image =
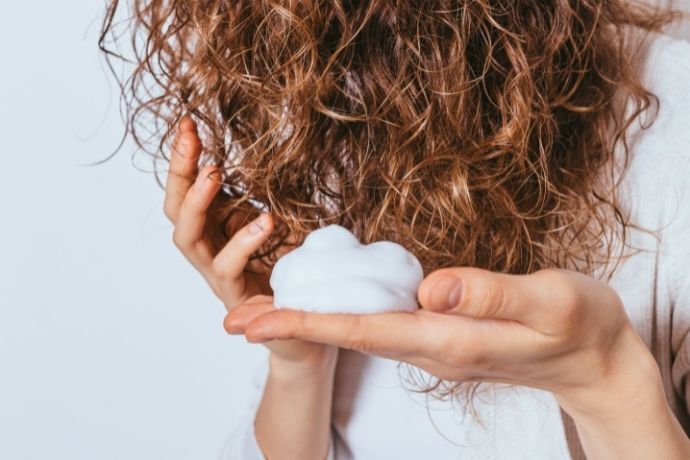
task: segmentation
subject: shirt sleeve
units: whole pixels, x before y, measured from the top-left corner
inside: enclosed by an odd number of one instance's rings
[[[690,433],[690,238],[690,162],[690,137],[682,148],[685,152],[674,159],[678,173],[671,175],[677,179],[671,178],[668,202],[668,225],[664,231],[663,243],[669,269],[669,282],[671,301],[671,316],[669,320],[671,332],[671,380],[674,394],[680,400],[674,409],[686,432]],[[690,111],[686,111],[687,115],[684,120],[690,130]],[[690,97],[686,97],[686,101],[690,105]]]
[[[675,296],[672,309],[672,335],[671,339],[672,353],[672,362],[671,373],[674,392],[681,400],[679,405],[682,412],[677,414],[686,432],[690,434],[690,289],[690,242],[688,230],[690,226],[690,213],[686,203],[686,207],[683,212],[683,231],[682,240],[676,242],[674,252],[675,258],[674,270],[676,274],[674,290]]]
[[[254,423],[257,409],[260,402],[268,373],[268,366],[266,360],[257,369],[252,379],[251,395],[247,400],[247,405],[241,420],[226,439],[221,449],[219,460],[267,460],[262,451],[255,436]],[[333,436],[331,435],[329,442],[329,450],[325,460],[336,460],[333,443]]]
[[[645,185],[638,198],[650,220],[643,226],[653,230],[659,237],[654,275],[654,297],[652,301],[650,346],[659,365],[669,404],[686,431],[690,433],[690,341],[690,189],[690,81],[687,77],[690,72],[690,43],[663,36],[648,67],[647,81],[660,103],[658,117],[638,146],[646,152],[640,179]]]
[[[690,205],[688,201],[690,195],[686,191],[679,200],[679,210],[668,237],[670,256],[672,305],[671,327],[672,333],[671,337],[672,359],[671,375],[674,391],[681,400],[685,414],[678,414],[685,427],[686,431],[690,432],[690,378]]]

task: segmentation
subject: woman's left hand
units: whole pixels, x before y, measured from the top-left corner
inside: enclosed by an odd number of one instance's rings
[[[553,392],[560,404],[576,421],[581,435],[591,429],[611,430],[637,416],[632,411],[648,411],[640,417],[650,417],[652,413],[666,417],[666,405],[659,370],[652,356],[627,317],[621,300],[614,290],[603,282],[576,272],[560,269],[544,269],[528,275],[508,275],[475,268],[463,267],[442,269],[426,277],[419,287],[418,296],[421,309],[413,313],[389,313],[368,315],[318,314],[286,309],[257,309],[253,306],[241,306],[227,316],[251,342],[296,338],[325,343],[410,363],[444,380],[502,382],[539,388]]]

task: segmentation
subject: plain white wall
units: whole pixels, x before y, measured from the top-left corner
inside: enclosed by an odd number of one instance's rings
[[[249,386],[248,374],[264,355],[262,348],[245,344],[243,339],[224,335],[221,325],[223,310],[203,281],[170,244],[171,227],[161,213],[162,193],[150,175],[137,171],[131,164],[132,145],[128,143],[112,161],[97,167],[78,166],[105,157],[118,142],[122,125],[117,114],[117,95],[101,65],[95,44],[103,3],[86,0],[5,2],[0,8],[0,324],[0,459],[104,459],[214,459],[221,442],[237,419]],[[690,36],[690,29],[676,29],[676,34]],[[141,168],[151,166],[142,157]]]
[[[247,375],[262,356],[261,348],[244,343],[244,338],[228,337],[222,329],[223,310],[206,285],[171,244],[171,226],[161,213],[162,193],[151,175],[138,172],[131,164],[132,145],[128,143],[114,159],[102,166],[84,167],[78,165],[104,158],[117,145],[122,127],[117,111],[117,95],[102,67],[96,45],[102,2],[90,0],[2,2],[0,11],[0,459],[129,460],[215,459],[221,444],[238,415],[249,386]],[[138,166],[151,169],[143,156]]]

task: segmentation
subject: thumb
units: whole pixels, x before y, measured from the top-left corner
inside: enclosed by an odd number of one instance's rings
[[[463,297],[465,289],[465,283],[458,273],[448,270],[440,270],[427,276],[418,287],[418,296],[419,302],[424,309],[436,311],[445,311],[456,307],[460,302]]]
[[[498,273],[472,267],[455,267],[438,270],[425,278],[418,288],[418,298],[423,309],[440,312],[454,313],[481,318],[505,319],[519,321],[523,318],[528,304],[533,302],[532,296],[526,295],[519,276]]]
[[[508,320],[518,322],[541,331],[545,331],[564,321],[575,321],[584,309],[591,305],[615,305],[615,292],[604,283],[579,273],[563,269],[543,269],[533,273],[524,275],[516,275],[501,273],[470,267],[457,267],[438,270],[425,278],[418,288],[418,298],[423,309],[457,314],[479,318]],[[599,315],[616,310],[611,308],[603,308]]]

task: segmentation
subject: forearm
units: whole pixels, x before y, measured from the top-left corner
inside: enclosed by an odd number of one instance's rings
[[[330,427],[334,371],[337,358],[337,348],[334,348],[319,365],[288,363],[271,357],[269,374],[255,420],[255,431],[258,442],[265,456],[270,460],[292,459],[323,460],[327,455],[330,439]]]
[[[602,380],[602,384],[586,390],[580,400],[590,400],[581,406],[589,409],[564,408],[573,417],[586,457],[591,460],[617,458],[634,459],[690,459],[690,441],[667,403],[659,370],[654,359],[637,335],[632,335],[616,361],[623,370],[614,372],[609,379]]]
[[[690,443],[686,435],[665,401],[655,403],[655,407],[648,407],[631,411],[630,416],[622,419],[612,419],[608,420],[581,418],[575,421],[580,439],[587,457],[592,460],[617,458],[634,459],[652,459],[661,458],[671,460],[682,460],[690,458]]]

